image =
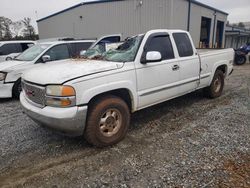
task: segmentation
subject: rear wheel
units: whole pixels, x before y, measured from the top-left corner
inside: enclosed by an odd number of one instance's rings
[[[246,57],[243,55],[239,55],[235,57],[235,64],[238,65],[242,65],[246,63]]]
[[[110,96],[101,97],[96,100],[90,106],[86,127],[84,134],[85,139],[91,144],[98,147],[103,147],[113,145],[117,143],[122,140],[125,136],[127,132],[129,126],[130,120],[130,114],[128,106],[121,98],[115,96],[109,95]]]
[[[214,77],[210,86],[204,89],[204,92],[207,97],[211,98],[215,98],[220,97],[224,88],[224,73],[220,70],[216,70]]]
[[[17,80],[14,85],[13,88],[12,92],[13,94],[13,98],[19,99],[21,91],[22,91],[21,82],[21,80]]]

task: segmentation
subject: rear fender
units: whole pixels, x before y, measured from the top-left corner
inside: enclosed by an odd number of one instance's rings
[[[230,69],[229,71],[228,62],[227,60],[222,60],[224,61],[220,61],[216,63],[215,63],[212,71],[212,75],[210,79],[209,85],[211,85],[213,78],[217,69],[221,66],[225,66],[225,76],[227,76],[231,71]]]

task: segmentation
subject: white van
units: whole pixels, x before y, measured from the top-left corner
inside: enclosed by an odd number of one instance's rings
[[[11,60],[27,49],[37,43],[34,41],[0,41],[0,62],[7,61],[7,60]]]

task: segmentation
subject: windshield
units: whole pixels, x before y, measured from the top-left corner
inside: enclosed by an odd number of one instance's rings
[[[125,62],[134,61],[136,55],[141,42],[143,38],[142,34],[141,36],[137,36],[135,37],[129,38],[123,43],[116,48],[115,49],[111,48],[110,50],[106,51],[105,46],[101,44],[96,46],[93,48],[86,51],[84,55],[84,58],[93,59],[104,60],[108,61],[121,62]]]
[[[51,44],[39,44],[35,45],[25,51],[21,54],[15,58],[15,60],[22,61],[33,61],[35,59],[43,52],[51,46]]]
[[[105,50],[105,45],[101,44],[99,44],[94,47],[89,49],[84,53],[84,57],[90,59],[96,56],[99,56],[103,54],[104,52],[105,54],[106,48]]]
[[[123,62],[127,62],[134,61],[135,58],[141,42],[143,38],[143,36],[137,36],[135,37],[129,38],[122,44],[116,49],[114,50],[112,49],[108,51],[104,54],[103,53],[103,58],[108,61]]]

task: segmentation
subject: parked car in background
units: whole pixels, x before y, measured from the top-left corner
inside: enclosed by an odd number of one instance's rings
[[[117,40],[120,41],[120,37],[117,39],[117,35],[113,35],[110,39],[110,36],[100,38],[99,40],[84,40],[62,41],[55,41],[51,42],[39,43],[28,49],[24,52],[11,61],[7,61],[0,64],[0,98],[10,98],[12,97],[19,98],[21,90],[21,76],[23,73],[25,71],[32,68],[46,66],[50,64],[57,64],[64,63],[58,60],[61,60],[73,58],[80,57],[80,51],[86,51],[90,46],[94,47],[93,44],[97,45],[102,44],[104,40],[109,43]]]
[[[60,132],[76,136],[84,135],[86,140],[91,144],[100,147],[112,145],[122,140],[126,134],[130,123],[130,114],[134,112],[194,91],[200,89],[204,89],[205,94],[212,99],[221,96],[224,86],[224,79],[232,73],[233,69],[234,51],[231,49],[196,51],[189,32],[178,30],[152,30],[152,31],[129,38],[116,49],[112,49],[100,55],[76,61],[72,60],[66,60],[61,64],[52,64],[42,67],[33,69],[23,74],[22,79],[23,92],[21,93],[20,100],[25,113],[35,121],[42,125]]]
[[[250,52],[250,43],[248,43],[242,46],[238,49],[235,50],[235,64],[238,65],[242,65],[246,63],[247,57]]]
[[[0,64],[0,98],[9,98],[13,97],[18,98],[20,94],[21,88],[21,76],[24,71],[37,66],[42,66],[46,64],[55,62],[59,60],[67,59],[72,58],[79,56],[80,51],[88,49],[95,41],[93,40],[87,40],[85,41],[62,41],[42,43],[37,44],[27,50],[12,60],[10,61],[6,61]]]
[[[37,43],[34,41],[0,41],[0,63],[4,61],[12,60],[14,58],[27,49]]]

